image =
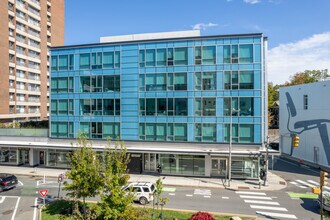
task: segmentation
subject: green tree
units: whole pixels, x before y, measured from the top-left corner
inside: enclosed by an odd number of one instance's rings
[[[100,162],[97,156],[97,152],[92,149],[92,142],[88,141],[85,134],[80,133],[77,142],[77,147],[73,150],[72,154],[67,155],[67,158],[70,164],[71,168],[66,174],[67,178],[71,180],[69,183],[65,183],[64,190],[68,191],[67,195],[75,200],[82,199],[83,201],[83,211],[84,219],[87,219],[86,214],[86,203],[85,199],[88,197],[94,197],[98,194],[100,190],[103,185],[102,179],[100,173]]]
[[[161,206],[161,213],[159,214],[159,218],[162,219],[163,219],[163,208],[167,203],[169,199],[167,197],[163,197],[161,196],[163,192],[163,184],[161,178],[159,178],[156,182],[155,187],[154,198],[156,198],[156,201],[154,201],[153,202],[153,214],[154,216],[155,202],[156,202],[157,208],[157,213],[159,213],[159,206]]]
[[[290,77],[290,80],[283,85],[285,86],[289,86],[301,84],[311,83],[321,81],[329,77],[328,70],[329,69],[325,69],[323,70],[306,70],[303,72],[299,72]]]
[[[133,199],[133,194],[130,192],[122,190],[124,186],[127,185],[129,179],[129,175],[127,172],[127,165],[129,162],[129,156],[127,152],[126,148],[123,142],[116,141],[113,148],[111,146],[109,140],[107,146],[104,151],[104,163],[102,167],[102,171],[103,175],[102,179],[104,186],[103,191],[101,195],[101,201],[98,206],[101,214],[102,219],[116,220],[123,219],[127,220],[131,219],[135,219],[135,212],[132,205]]]

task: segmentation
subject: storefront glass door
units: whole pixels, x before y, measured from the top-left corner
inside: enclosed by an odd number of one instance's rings
[[[157,164],[158,155],[153,153],[145,153],[144,156],[144,171],[147,172],[156,172],[156,168]]]
[[[227,159],[219,158],[213,158],[212,161],[212,166],[211,175],[214,176],[226,176],[227,174]]]

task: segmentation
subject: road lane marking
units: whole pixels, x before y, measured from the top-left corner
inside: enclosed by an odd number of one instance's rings
[[[236,191],[236,194],[240,194],[255,195],[266,195],[266,193],[258,192],[254,192],[240,191]]]
[[[245,203],[261,204],[268,205],[281,205],[277,202],[272,202],[266,201],[252,200],[244,200]]]
[[[268,200],[272,200],[272,198],[270,197],[254,196],[240,195],[241,198],[253,199]]]
[[[37,220],[36,216],[37,210],[38,206],[37,208],[38,205],[37,204],[38,198],[35,198],[34,207],[33,220]]]
[[[19,181],[17,182],[23,186],[24,184],[22,182],[18,180]]]
[[[256,205],[251,205],[249,206],[253,209],[260,209],[278,211],[288,211],[286,208],[280,207],[264,206]]]
[[[164,187],[163,190],[163,192],[175,192],[176,190],[176,188],[166,187]]]
[[[175,196],[175,193],[169,193],[170,196]]]
[[[205,189],[195,189],[194,192],[195,195],[211,195],[211,190]]]
[[[315,181],[311,180],[307,180],[307,182],[314,184],[317,186],[319,186],[319,183]]]
[[[306,186],[311,187],[315,187],[315,186],[304,181],[300,180],[295,180],[298,182]]]
[[[192,197],[194,195],[188,194],[185,195],[188,197]]]
[[[204,198],[210,198],[212,196],[204,195]]]
[[[308,188],[309,187],[299,185],[297,186],[304,189]]]
[[[294,215],[289,214],[275,213],[270,212],[256,211],[257,214],[265,216],[276,217],[287,218],[292,219],[296,219],[298,218]]]
[[[0,203],[3,203],[5,199],[5,196],[2,196],[0,200]]]
[[[222,197],[222,199],[229,199],[229,197]]]
[[[289,183],[296,185],[297,185],[299,184],[293,181],[292,181]]]
[[[14,220],[15,218],[16,213],[20,199],[20,197],[18,197],[15,208],[14,209],[14,210],[11,220]]]
[[[315,194],[311,194],[297,193],[288,193],[288,195],[292,198],[300,198],[313,199],[317,199],[318,197],[319,196]]]

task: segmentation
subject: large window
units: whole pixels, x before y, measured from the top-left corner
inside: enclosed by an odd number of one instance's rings
[[[202,47],[198,46],[200,47],[195,47],[195,65],[201,65],[201,64],[205,65],[209,65],[216,64],[216,47],[214,46],[204,46]]]
[[[162,115],[175,116],[187,116],[188,110],[188,102],[187,98],[141,98],[139,101],[139,110],[140,108],[139,115],[156,116]]]
[[[187,141],[187,124],[177,123],[140,123],[139,126],[139,132],[140,140],[159,141]]]
[[[224,100],[224,115],[227,116],[231,116],[229,115],[236,116],[253,116],[254,114],[254,105],[253,98],[251,97],[225,97]]]
[[[198,90],[216,90],[216,72],[196,72],[195,75],[195,89]]]
[[[80,62],[80,68],[81,70],[94,69],[99,69],[106,68],[104,69],[111,68],[120,68],[120,52],[118,51],[114,51],[110,52],[103,52],[84,53],[80,54],[79,58]]]
[[[177,174],[192,175],[199,176],[197,175],[204,176],[205,174],[205,158],[204,156],[184,155],[164,154],[160,154],[160,162],[162,169],[162,173],[167,174]]]
[[[224,74],[224,89],[228,90],[247,89],[254,89],[254,76],[253,71],[225,71]]]
[[[216,124],[202,123],[196,123],[195,126],[195,141],[200,142],[216,142]]]
[[[73,115],[74,111],[73,99],[68,99],[70,100],[64,99],[60,99],[58,100],[51,100],[51,114],[54,115],[65,115],[63,116],[69,115]]]
[[[187,47],[181,47],[183,48],[179,48],[149,49],[145,49],[139,50],[139,66],[142,67],[165,66],[182,65],[187,65],[188,63],[188,51]]]
[[[74,55],[72,54],[68,55],[55,55],[51,56],[51,71],[64,71],[73,70],[74,68]]]
[[[84,133],[86,134],[88,138],[103,139],[108,139],[106,138],[115,139],[120,136],[120,125],[119,123],[101,122],[81,122],[80,125],[80,129],[79,127],[80,132]]]
[[[51,78],[51,92],[54,93],[72,93],[73,91],[73,77],[57,77],[55,78]]]
[[[120,115],[120,99],[81,99],[80,102],[80,115],[102,115],[106,116],[107,115]]]
[[[195,101],[195,115],[198,116],[215,116],[216,114],[216,98],[196,98]]]
[[[254,141],[254,128],[253,124],[232,124],[232,135],[231,133],[232,138],[232,142],[247,143],[253,143]],[[230,124],[224,124],[224,140],[225,142],[229,142],[230,132]]]
[[[120,76],[84,76],[80,77],[80,91],[89,93],[94,92],[109,92],[120,91]]]
[[[176,90],[174,91],[187,90],[187,73],[158,73],[156,74],[140,74],[139,81],[139,87],[140,91],[167,91],[165,90],[171,91]]]
[[[58,138],[72,138],[74,137],[73,130],[73,122],[60,122],[52,121],[51,124],[51,137]]]
[[[223,47],[224,59],[224,63],[252,63],[253,61],[253,45],[251,44],[245,44],[243,45],[226,45]]]

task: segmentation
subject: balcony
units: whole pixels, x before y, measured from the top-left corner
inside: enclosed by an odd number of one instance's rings
[[[40,38],[40,34],[37,32],[33,31],[32,32],[29,28],[28,33],[29,34],[38,38]]]

